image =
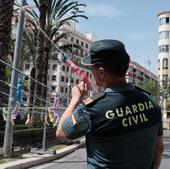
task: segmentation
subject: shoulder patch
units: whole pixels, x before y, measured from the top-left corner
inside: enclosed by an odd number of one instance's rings
[[[84,100],[83,101],[84,105],[87,105],[93,102],[92,98],[89,97]]]
[[[83,99],[83,104],[86,105],[88,105],[101,98],[106,95],[105,94],[104,92],[102,93],[101,93],[97,95],[95,95],[91,97],[89,97],[84,100]]]

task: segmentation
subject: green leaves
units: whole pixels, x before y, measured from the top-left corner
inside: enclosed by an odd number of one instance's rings
[[[154,82],[156,81],[149,80],[141,86],[142,88],[143,89],[150,93],[151,93],[151,94],[154,98],[158,99],[159,95],[160,88],[159,87],[158,83]]]

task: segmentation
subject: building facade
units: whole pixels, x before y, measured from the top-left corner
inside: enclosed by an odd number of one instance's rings
[[[126,79],[128,83],[133,83],[135,85],[139,87],[144,83],[145,83],[149,80],[155,81],[157,84],[158,80],[158,77],[150,71],[145,68],[134,61],[130,61],[129,68],[126,74]]]
[[[89,68],[87,67],[83,67],[81,64],[81,58],[84,56],[89,56],[90,54],[90,49],[91,43],[94,39],[94,35],[88,36],[90,35],[87,36],[75,30],[75,25],[71,21],[69,26],[68,24],[62,26],[60,29],[60,33],[65,33],[64,39],[63,37],[58,44],[58,46],[68,45],[69,47],[65,49],[63,49],[66,55],[84,72],[85,72],[88,77],[89,81],[92,82],[93,80],[92,74]],[[49,60],[48,82],[48,86],[51,86],[52,89],[59,93],[61,93],[66,96],[70,96],[72,86],[80,83],[81,79],[79,75],[76,74],[78,73],[73,72],[71,68],[68,64],[63,62],[60,65],[57,61],[53,60]],[[61,54],[59,53],[58,53],[58,55],[59,59]],[[52,99],[55,94],[54,92],[52,97]]]
[[[169,68],[170,62],[170,11],[166,11],[158,14],[159,24],[158,32],[159,34],[158,47],[159,51],[158,58],[158,78],[160,86],[162,86],[162,84],[167,82],[170,77],[170,66]]]

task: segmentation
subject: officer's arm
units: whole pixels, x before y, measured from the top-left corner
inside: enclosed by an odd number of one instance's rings
[[[155,152],[154,167],[153,169],[159,169],[159,168],[161,161],[162,154],[164,149],[163,140],[163,136],[159,136],[158,138],[157,136],[156,145]]]
[[[65,135],[62,129],[63,122],[69,117],[70,117],[78,105],[80,101],[79,100],[71,99],[71,101],[69,105],[65,111],[62,115],[59,121],[59,123],[56,131],[56,135],[58,139],[63,140],[63,141],[68,140],[68,139]]]

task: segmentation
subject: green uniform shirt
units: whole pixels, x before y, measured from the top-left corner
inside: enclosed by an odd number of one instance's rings
[[[149,95],[149,94],[134,86],[130,84],[116,84],[107,89],[93,100],[87,100],[84,105],[83,102],[75,111],[71,117],[67,118],[64,122],[62,127],[65,134],[67,138],[73,139],[81,136],[86,135],[87,158],[88,164],[88,168],[93,169],[151,169],[153,163],[154,157],[154,153],[155,143],[157,136],[161,136],[163,134],[162,125],[161,111],[159,106]]]

